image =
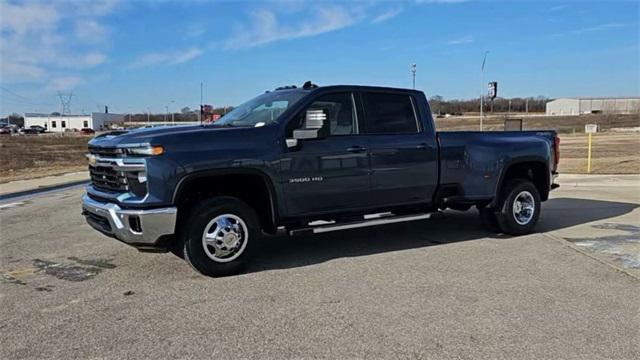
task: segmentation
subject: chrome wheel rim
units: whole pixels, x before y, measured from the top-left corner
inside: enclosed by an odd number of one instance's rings
[[[516,197],[513,203],[513,208],[512,210],[515,221],[520,225],[527,225],[532,219],[534,215],[535,211],[535,201],[533,196],[530,192],[526,191],[521,191]]]
[[[232,214],[224,214],[216,217],[207,224],[203,233],[202,239],[202,243],[204,250],[208,257],[214,261],[223,263],[232,261],[239,257],[245,249],[248,241],[248,231],[247,226],[241,218]]]

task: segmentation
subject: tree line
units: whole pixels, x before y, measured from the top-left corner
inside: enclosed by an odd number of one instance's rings
[[[199,109],[192,109],[188,107],[183,107],[180,112],[164,114],[149,114],[145,113],[125,114],[125,122],[144,122],[148,121],[153,122],[172,122],[172,114],[174,122],[195,122],[199,121]],[[214,114],[223,115],[233,110],[233,107],[228,106],[224,107],[214,108],[211,113]]]
[[[501,113],[514,112],[528,112],[532,113],[541,112],[545,112],[546,104],[550,99],[543,96],[522,98],[519,97],[510,99],[498,97],[492,101],[489,99],[484,99],[484,111],[488,112],[492,111]],[[436,95],[429,98],[429,101],[432,113],[437,114],[449,114],[460,115],[471,112],[479,112],[480,108],[480,98],[464,100],[452,99],[454,100],[445,100],[442,96]]]

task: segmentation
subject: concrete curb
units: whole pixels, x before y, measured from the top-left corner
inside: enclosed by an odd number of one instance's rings
[[[37,194],[45,192],[67,188],[89,183],[89,180],[78,180],[65,183],[58,184],[46,186],[41,186],[36,188],[19,191],[0,195],[0,201],[16,198],[24,196]]]

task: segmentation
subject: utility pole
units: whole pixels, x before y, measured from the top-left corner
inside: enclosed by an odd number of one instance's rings
[[[147,108],[147,124],[150,125],[150,110],[151,109]]]
[[[525,104],[525,111],[527,115],[529,113],[529,109],[528,104],[529,104],[529,100],[527,97]]]
[[[203,82],[201,82],[200,85],[200,102],[199,117],[199,121],[202,125],[202,115],[203,97]]]
[[[513,100],[509,99],[508,106],[508,112],[509,116],[511,112],[511,105],[512,101]]]
[[[174,117],[175,113],[173,104],[176,102],[173,100],[171,100],[172,108],[171,117],[173,126],[174,124],[175,126],[175,119]]]
[[[485,51],[485,52],[481,68],[481,83],[480,104],[480,131],[483,131],[483,112],[484,100],[483,102],[485,86],[484,81],[484,71],[487,55],[490,51]]]
[[[165,105],[164,123],[166,123],[163,125],[166,125],[167,121],[168,111],[168,107],[169,106]]]
[[[415,68],[417,67],[415,63],[414,62],[411,66],[411,70],[413,79],[413,89],[415,89],[416,72],[417,69]]]

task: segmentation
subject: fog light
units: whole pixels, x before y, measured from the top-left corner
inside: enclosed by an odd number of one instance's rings
[[[136,215],[131,215],[133,216],[129,216],[129,225],[132,231],[139,233],[141,233],[142,232],[140,220],[138,216]]]

